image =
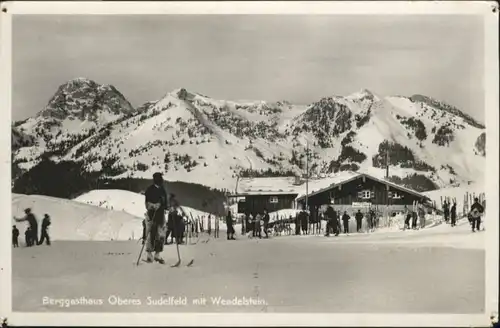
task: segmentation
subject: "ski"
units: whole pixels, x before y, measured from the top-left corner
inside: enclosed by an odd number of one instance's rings
[[[146,263],[151,264],[157,263],[161,265],[165,265],[167,264],[166,262],[162,263],[158,262],[159,261],[149,262],[145,259],[141,259],[141,261]],[[186,264],[186,267],[191,267],[194,263],[194,259],[190,259],[192,260],[187,263],[189,264]],[[170,266],[173,267],[179,267],[182,265],[180,265],[181,263],[179,262],[174,265]]]

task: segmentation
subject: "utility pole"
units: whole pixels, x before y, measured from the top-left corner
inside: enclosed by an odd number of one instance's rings
[[[386,178],[390,177],[389,176],[389,146],[388,144],[386,151]]]
[[[385,161],[386,167],[386,180],[390,179],[389,178],[389,144],[387,144],[386,152],[385,157],[386,157]],[[389,189],[386,184],[387,198],[387,206],[391,205],[390,204]]]
[[[305,210],[308,210],[308,189],[309,171],[309,152],[308,141],[306,144],[306,189],[305,206]]]

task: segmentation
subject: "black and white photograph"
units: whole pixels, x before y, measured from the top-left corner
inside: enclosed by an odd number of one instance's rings
[[[129,315],[154,316],[161,325],[339,325],[405,324],[393,318],[413,317],[417,325],[488,324],[498,321],[498,14],[494,3],[406,3],[385,3],[204,3],[54,3],[54,11],[31,3],[9,2],[2,12],[2,70],[2,96],[3,134],[2,206],[6,211],[2,231],[2,288],[2,314],[10,324],[38,324],[38,315],[80,324],[103,315],[125,318]]]

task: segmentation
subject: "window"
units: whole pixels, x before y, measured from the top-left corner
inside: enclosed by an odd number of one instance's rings
[[[270,203],[278,203],[278,197],[276,196],[271,196],[270,199]]]
[[[359,192],[358,193],[358,198],[363,199],[367,199],[374,198],[374,192],[373,192],[369,190],[364,190]]]
[[[402,197],[402,195],[398,192],[393,192],[392,194],[392,198],[395,199],[401,199]]]

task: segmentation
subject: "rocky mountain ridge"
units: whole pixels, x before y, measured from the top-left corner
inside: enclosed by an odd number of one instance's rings
[[[201,183],[208,186],[233,190],[238,176],[269,176],[292,175],[304,176],[307,149],[309,153],[309,177],[320,177],[340,171],[362,169],[380,177],[384,175],[386,151],[389,155],[391,178],[417,189],[430,189],[474,181],[482,178],[485,157],[485,126],[450,105],[420,95],[383,97],[365,89],[347,96],[333,96],[325,97],[307,106],[299,106],[283,101],[273,103],[264,101],[244,102],[218,100],[184,89],[173,90],[159,100],[148,102],[134,110],[122,94],[112,86],[102,86],[90,80],[76,79],[61,86],[44,110],[34,117],[14,124],[13,133],[23,133],[34,141],[13,149],[14,162],[23,170],[28,170],[43,159],[84,161],[87,171],[100,171],[108,177],[120,177],[149,178],[154,171],[162,171],[169,180]]]

